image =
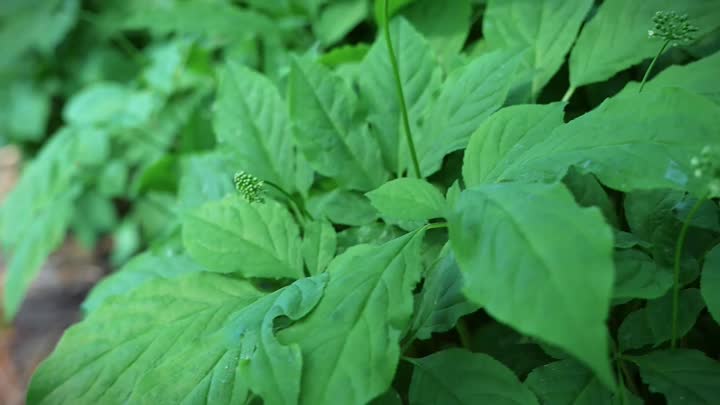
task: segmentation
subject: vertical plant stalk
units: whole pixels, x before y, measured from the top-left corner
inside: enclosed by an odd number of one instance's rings
[[[406,139],[411,156],[414,171],[417,178],[422,178],[417,155],[410,126],[408,110],[406,104],[404,92],[401,80],[399,69],[392,42],[389,21],[389,0],[384,0],[384,23],[385,37],[396,85],[397,96],[400,102],[403,123]]]
[[[642,91],[649,76],[656,62],[665,50],[672,40],[668,39],[663,44],[659,51],[653,59],[650,65],[646,71],[642,80],[640,86],[638,93],[642,92]]]
[[[561,100],[563,102],[568,102],[574,93],[576,89],[575,87],[571,85],[563,96]]]
[[[677,326],[679,306],[680,276],[680,265],[683,249],[690,224],[693,219],[706,199],[704,196],[697,200],[697,201],[692,207],[684,221],[677,240],[674,257],[674,269],[673,267],[674,277],[672,300],[671,349],[675,349],[677,344]]]
[[[302,200],[303,199],[297,199],[295,198],[278,185],[272,182],[268,181],[264,181],[264,185],[265,184],[273,188],[281,194],[288,200],[289,204],[293,207],[307,219],[313,220],[312,216],[307,210]]]

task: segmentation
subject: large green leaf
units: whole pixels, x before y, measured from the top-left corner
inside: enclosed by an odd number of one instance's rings
[[[616,0],[606,0],[599,8],[596,14],[583,29],[571,54],[570,61],[570,83],[575,87],[608,79],[616,73],[655,55],[662,45],[662,41],[648,39],[648,31],[653,27],[652,18],[655,12],[663,10],[671,10],[688,14],[692,24],[700,28],[698,37],[710,32],[720,25],[720,5],[714,0],[688,0],[681,2],[670,0],[646,0],[642,1]]]
[[[288,192],[293,192],[295,188],[293,177],[296,166],[290,124],[287,114],[287,107],[273,83],[262,75],[242,66],[230,63],[223,69],[220,81],[218,98],[215,109],[214,126],[219,141],[228,146],[231,151],[229,155],[239,170],[251,171],[253,175],[281,186]]]
[[[178,186],[178,202],[181,209],[185,212],[191,212],[208,202],[221,199],[235,190],[233,183],[233,167],[229,159],[224,157],[217,153],[191,155],[181,161],[181,173]]]
[[[186,217],[183,226],[183,242],[192,258],[212,271],[223,272],[237,272],[247,277],[276,278],[298,278],[303,277],[301,246],[298,228],[289,212],[281,205],[273,201],[252,204],[237,196],[231,196],[222,200],[208,203]]]
[[[498,169],[508,165],[513,161],[513,156],[522,153],[528,147],[533,145],[526,142],[525,138],[534,139],[547,137],[553,129],[563,124],[563,105],[559,103],[545,105],[522,105],[506,107],[495,113],[474,132],[471,137],[465,153],[463,167],[463,177],[467,186],[470,187],[493,181]]]
[[[614,273],[612,258],[613,237],[611,232],[597,208],[579,208],[568,190],[559,184],[536,184],[507,183],[473,188],[463,192],[449,220],[450,239],[465,279],[465,295],[481,306],[492,316],[524,333],[555,345],[575,356],[592,369],[603,383],[609,386],[614,385],[608,358],[607,333],[605,325],[611,298]],[[549,229],[562,229],[562,232],[548,232]]]
[[[704,96],[712,100],[717,104],[720,104],[720,81],[717,80],[717,72],[720,71],[720,50],[713,54],[697,61],[686,65],[673,65],[664,70],[646,83],[646,89],[656,89],[666,87],[679,87]],[[622,93],[633,93],[638,91],[639,87],[639,82],[630,82],[622,91]]]
[[[300,403],[316,405],[365,403],[386,391],[392,382],[401,352],[399,342],[410,321],[413,308],[413,289],[421,274],[420,249],[423,232],[414,232],[380,246],[361,245],[351,248],[331,262],[327,272],[329,280],[322,300],[308,317],[279,333],[278,338],[285,345],[299,345],[302,351],[303,367]],[[285,384],[283,377],[279,374],[273,381],[277,384]]]
[[[377,136],[385,163],[391,171],[400,172],[404,163],[400,158],[408,153],[400,123],[400,106],[397,96],[397,91],[384,34],[383,32],[377,39],[361,64],[361,73],[358,79],[361,96],[368,105],[369,111],[369,119]],[[390,28],[399,68],[400,77],[412,126],[417,127],[435,91],[439,90],[441,72],[430,47],[424,38],[403,18],[397,18],[392,21]]]
[[[515,374],[501,363],[486,354],[474,353],[461,349],[450,349],[434,353],[426,357],[418,359],[408,359],[414,366],[413,374],[410,386],[409,399],[409,404],[448,405],[465,405],[485,403],[500,404],[537,405],[538,401],[531,391],[522,385]]]
[[[256,384],[258,377],[262,377],[268,354],[287,361],[283,366],[288,372],[299,371],[299,354],[293,347],[280,347],[272,333],[273,320],[284,315],[295,320],[312,309],[321,297],[324,282],[322,278],[303,279],[266,297],[245,281],[218,274],[206,273],[189,274],[175,279],[158,279],[147,283],[129,294],[109,298],[106,303],[82,322],[67,331],[52,356],[41,365],[34,375],[28,394],[29,404],[100,403],[108,404],[137,403],[175,404],[206,403],[241,403],[245,401],[249,390],[263,394],[270,390],[261,382]],[[273,393],[297,398],[299,382],[286,379],[284,388]]]
[[[426,175],[432,174],[439,169],[443,158],[446,154],[466,147],[471,135],[485,119],[501,107],[504,103],[520,62],[521,54],[515,50],[499,50],[480,56],[462,68],[453,71],[445,82],[440,94],[428,112],[423,129],[416,142],[422,173]]]
[[[655,300],[649,301],[646,307],[630,313],[625,319],[618,330],[618,342],[621,350],[637,349],[649,345],[658,346],[672,338],[672,294],[668,293],[663,297]],[[677,326],[677,338],[681,338],[691,330],[695,323],[698,316],[705,306],[698,289],[690,288],[681,291],[679,296]]]
[[[602,183],[621,191],[658,188],[696,189],[700,186],[691,174],[690,159],[706,145],[720,145],[720,139],[716,136],[720,128],[720,122],[713,117],[720,115],[720,108],[705,98],[677,88],[666,88],[655,91],[647,90],[640,95],[636,94],[609,99],[596,109],[564,125],[558,127],[549,135],[540,132],[531,138],[526,137],[506,154],[502,166],[497,166],[487,181],[532,180],[553,180],[562,176],[570,165],[574,165],[582,171],[594,173]]]
[[[715,321],[720,323],[720,245],[717,246],[706,256],[702,272],[701,281],[701,293],[710,313]]]
[[[145,252],[135,257],[116,272],[105,278],[93,288],[89,295],[82,304],[82,308],[86,313],[93,312],[111,297],[127,294],[148,282],[158,279],[168,279],[180,277],[188,274],[202,272],[204,268],[195,263],[186,254],[177,254],[173,252]]]
[[[354,121],[357,101],[355,95],[343,80],[335,76],[322,65],[295,57],[292,62],[289,84],[290,115],[295,126],[293,132],[298,145],[313,168],[323,175],[337,179],[346,188],[369,190],[381,185],[386,175],[377,141],[369,133],[367,127]]]
[[[422,179],[406,178],[399,178],[386,183],[377,189],[366,194],[375,208],[384,216],[402,220],[427,220],[443,216],[446,206],[444,197],[436,187]]]
[[[565,60],[565,56],[570,49],[585,17],[593,4],[593,0],[583,0],[571,2],[563,0],[538,0],[534,1],[522,0],[490,0],[483,19],[483,32],[490,47],[494,49],[513,47],[529,47],[532,51],[529,55],[529,69],[534,72],[531,87],[532,94],[537,94],[557,72]]]
[[[614,393],[609,390],[594,376],[592,372],[581,364],[571,359],[567,359],[548,364],[533,370],[524,383],[536,394],[543,404],[562,405],[641,405],[642,401],[623,388],[623,393]],[[621,398],[625,395],[625,401]]]
[[[638,365],[643,381],[649,385],[651,391],[665,395],[668,405],[692,404],[705,405],[715,404],[720,394],[720,363],[707,357],[699,351],[686,349],[674,349],[676,350],[655,351],[643,356],[633,356],[629,359]]]

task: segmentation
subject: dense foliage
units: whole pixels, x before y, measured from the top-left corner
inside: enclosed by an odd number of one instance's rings
[[[20,182],[0,210],[0,242],[9,259],[3,305],[6,320],[12,320],[41,264],[69,233],[90,247],[108,235],[114,243],[110,263],[118,270],[97,285],[82,305],[86,317],[67,331],[52,355],[37,369],[28,392],[28,404],[480,404],[713,404],[720,398],[720,82],[720,3],[716,0],[396,0],[391,2],[362,0],[83,0],[10,1],[0,4],[0,40],[5,54],[0,64],[1,140],[21,146],[27,161]]]

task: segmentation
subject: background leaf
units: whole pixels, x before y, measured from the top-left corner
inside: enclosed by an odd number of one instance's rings
[[[409,404],[474,404],[491,402],[523,405],[528,404],[538,404],[537,400],[531,392],[520,383],[512,371],[506,368],[503,364],[484,354],[469,352],[463,349],[447,349],[419,359],[407,359],[413,364],[414,368],[409,395]]]
[[[700,285],[702,296],[706,304],[711,315],[716,322],[720,324],[720,246],[716,246],[705,258]]]
[[[446,206],[444,197],[436,187],[422,179],[402,178],[387,182],[377,189],[366,194],[373,205],[382,215],[401,220],[427,220],[442,217]]]
[[[649,385],[651,391],[664,394],[669,405],[685,404],[689,403],[698,404],[714,404],[720,392],[720,363],[707,357],[699,351],[686,349],[674,349],[676,350],[655,351],[643,356],[633,356],[628,358],[638,365],[643,381]]]

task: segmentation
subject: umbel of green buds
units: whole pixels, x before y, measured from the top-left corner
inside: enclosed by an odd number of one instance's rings
[[[261,194],[264,183],[263,181],[252,175],[243,171],[241,171],[234,174],[234,182],[236,190],[241,194],[241,196],[251,203],[257,202],[262,203],[264,200]]]
[[[673,11],[657,11],[652,19],[654,26],[648,33],[650,38],[661,38],[668,41],[683,42],[688,42],[694,40],[694,35],[699,28],[689,23],[687,14],[679,14]]]
[[[707,190],[711,198],[720,196],[720,151],[709,146],[705,146],[701,151],[700,156],[696,156],[691,159],[691,164],[693,168],[693,173],[695,177],[706,182],[707,182]]]

